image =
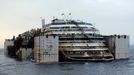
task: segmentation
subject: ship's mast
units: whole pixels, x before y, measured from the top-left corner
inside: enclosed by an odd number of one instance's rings
[[[41,17],[42,28],[42,32],[43,32],[45,28],[46,30],[45,22],[45,18],[44,20],[41,16],[40,19]]]

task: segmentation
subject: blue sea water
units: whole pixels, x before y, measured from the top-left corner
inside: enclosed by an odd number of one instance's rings
[[[3,53],[3,49],[1,49],[0,52],[0,75],[134,75],[134,50],[131,50],[130,59],[128,60],[118,60],[110,62],[96,62],[82,63],[78,63],[62,64],[49,64],[37,65],[34,63],[29,61],[25,61],[21,62],[17,61],[16,60],[5,57]]]

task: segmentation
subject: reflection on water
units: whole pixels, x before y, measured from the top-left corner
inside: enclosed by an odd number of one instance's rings
[[[78,63],[62,64],[47,64],[37,65],[34,63],[26,61],[21,62],[17,61],[14,60],[6,57],[4,57],[3,52],[3,50],[0,50],[0,75],[133,75],[134,71],[134,51],[131,52],[131,56],[129,57],[132,57],[128,60],[121,60],[109,62],[98,62],[82,63]]]

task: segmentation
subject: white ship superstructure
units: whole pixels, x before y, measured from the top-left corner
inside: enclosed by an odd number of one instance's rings
[[[59,50],[62,55],[63,53],[64,58],[68,60],[79,60],[77,61],[81,60],[85,61],[92,60],[113,60],[113,56],[109,49],[108,48],[105,43],[107,42],[103,39],[103,37],[99,32],[99,30],[94,27],[91,23],[81,22],[82,21],[68,20],[59,19],[55,19],[49,24],[47,24],[43,26],[43,31],[44,35],[52,35],[59,36]],[[60,58],[62,58],[61,56]]]

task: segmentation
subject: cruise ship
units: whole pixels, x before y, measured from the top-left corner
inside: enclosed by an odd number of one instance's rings
[[[108,49],[107,43],[103,36],[102,36],[97,28],[95,28],[95,26],[90,23],[82,22],[83,21],[71,20],[57,19],[53,19],[50,24],[43,25],[43,34],[46,35],[51,35],[58,36],[59,38],[59,61],[96,61],[109,60],[113,60],[114,58],[114,57],[112,53],[109,48]]]
[[[42,19],[42,28],[40,29],[33,29],[29,31],[27,31],[19,35],[18,36],[18,37],[13,36],[13,39],[6,39],[4,43],[4,51],[5,55],[16,59],[19,60],[27,60],[31,59],[35,61],[35,63],[39,64],[44,63],[51,63],[55,62],[59,63],[64,62],[81,62],[100,61],[110,61],[118,59],[129,59],[129,36],[127,35],[104,35],[100,34],[100,32],[93,24],[85,22],[79,20],[67,19],[63,19],[53,18],[50,23],[46,24],[44,19]]]

